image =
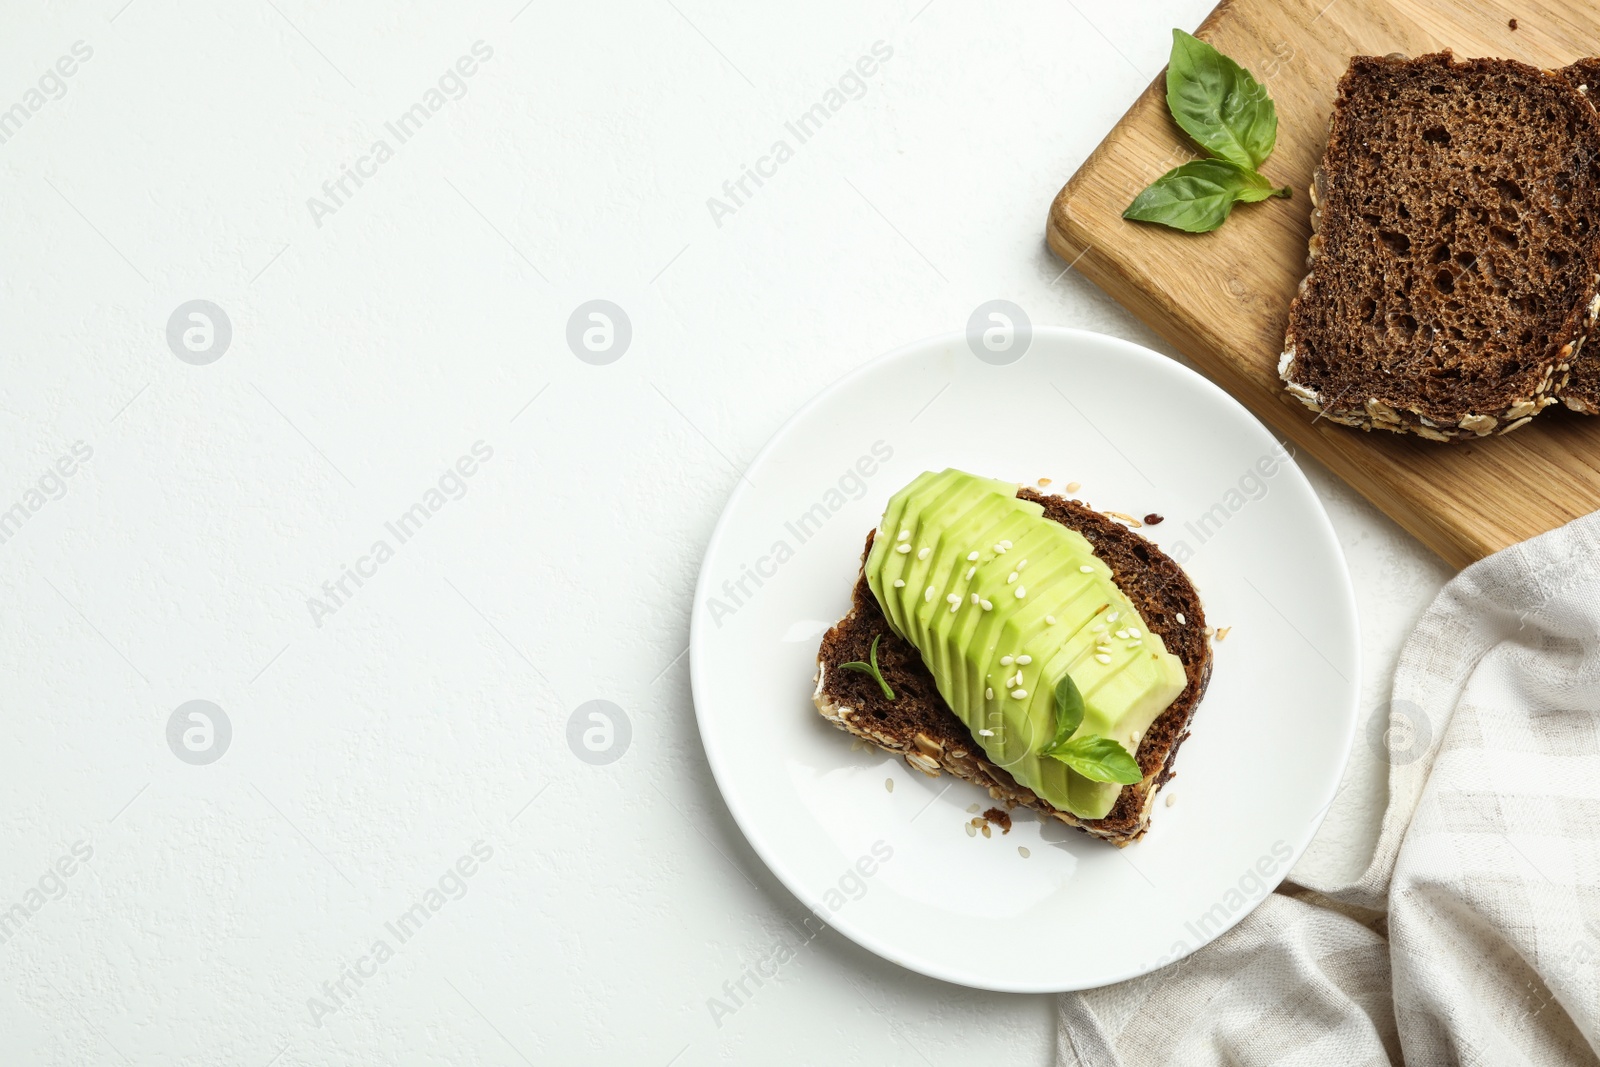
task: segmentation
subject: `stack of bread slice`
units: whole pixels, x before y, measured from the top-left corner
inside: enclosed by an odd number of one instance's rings
[[[1340,82],[1324,158],[1313,179],[1309,270],[1290,308],[1279,373],[1289,392],[1321,416],[1353,427],[1407,432],[1442,441],[1509,433],[1560,400],[1582,413],[1600,413],[1600,363],[1583,348],[1600,312],[1600,115],[1589,100],[1600,102],[1600,61],[1587,59],[1555,73],[1501,58],[1457,61],[1447,52],[1419,57],[1355,57]]]

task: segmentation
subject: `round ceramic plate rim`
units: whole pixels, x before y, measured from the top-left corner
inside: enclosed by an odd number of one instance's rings
[[[712,561],[717,556],[732,516],[747,490],[742,477],[728,498],[710,536],[702,559],[691,612],[689,649],[691,690],[699,735],[721,797],[750,846],[790,893],[820,917],[823,905],[811,895],[730,794],[722,755],[701,711],[701,695],[707,685],[701,674],[706,629],[705,608]],[[1150,973],[1159,965],[1138,966],[1092,985],[1065,983],[1008,983],[974,976],[926,959],[883,940],[848,917],[837,913],[829,915],[828,924],[862,947],[913,972],[966,987],[1012,993],[1056,993],[1103,987]],[[1338,585],[1349,626],[1347,636],[1353,655],[1345,729],[1330,793],[1335,796],[1346,771],[1356,730],[1360,692],[1360,648],[1359,619],[1348,563],[1320,497],[1311,489],[1316,532],[1326,540],[1338,562]],[[967,344],[964,332],[931,335],[898,347],[853,369],[816,393],[776,429],[745,470],[755,471],[794,428],[835,395],[850,388],[856,380],[888,364],[956,343]],[[1182,378],[1188,376],[1271,438],[1272,434],[1260,420],[1224,389],[1181,363],[1122,338],[1070,327],[1034,326],[1033,343],[1044,337],[1068,343],[1109,344],[1124,354]],[[1258,900],[1229,918],[1212,937],[1197,944],[1176,959],[1184,958],[1230,931],[1274,891],[1301,857],[1332,806],[1330,802],[1320,807],[1291,846],[1292,855]],[[1303,480],[1304,474],[1295,463],[1293,468]]]

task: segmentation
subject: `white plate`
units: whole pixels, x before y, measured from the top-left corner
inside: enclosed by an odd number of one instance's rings
[[[1229,395],[1175,362],[1127,342],[1082,331],[1039,327],[1021,359],[1003,366],[980,360],[960,333],[910,345],[860,369],[811,400],[762,450],[733,494],[710,540],[698,583],[691,632],[692,685],[703,743],[724,799],[755,850],[784,884],[825,922],[886,959],[935,978],[996,991],[1041,992],[1089,988],[1148,973],[1186,955],[1235,924],[1283,878],[1312,836],[1337,790],[1354,732],[1359,668],[1356,612],[1344,557],[1317,496],[1268,431]],[[1215,647],[1214,674],[1168,786],[1145,839],[1123,850],[1019,810],[1010,835],[966,836],[969,805],[991,806],[986,792],[947,776],[931,780],[876,750],[860,750],[817,714],[810,700],[819,634],[847,609],[863,543],[890,495],[920,472],[949,466],[1001,479],[1083,483],[1076,496],[1098,508],[1166,519],[1141,531],[1185,563],[1214,625],[1232,628]]]

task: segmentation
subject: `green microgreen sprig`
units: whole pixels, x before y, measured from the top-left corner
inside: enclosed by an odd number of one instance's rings
[[[872,641],[870,651],[870,662],[852,661],[839,664],[840,668],[868,674],[875,679],[887,699],[892,701],[896,699],[896,695],[883,676],[878,664],[877,651],[881,634],[877,634]]]

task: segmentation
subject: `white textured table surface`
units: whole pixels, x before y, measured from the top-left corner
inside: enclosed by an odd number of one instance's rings
[[[627,5],[110,1],[7,7],[0,47],[0,246],[4,246],[4,413],[0,468],[0,583],[6,592],[0,744],[0,1063],[22,1064],[771,1063],[1045,1063],[1052,999],[975,993],[903,972],[826,931],[724,1015],[707,1004],[792,932],[800,909],[750,853],[719,800],[697,738],[683,654],[697,561],[737,471],[795,408],[841,374],[905,340],[959,328],[982,301],[1015,300],[1038,322],[1095,328],[1164,349],[1149,332],[1042,248],[1048,201],[1164,61],[1170,25],[1195,26],[1210,2],[747,5],[641,0]],[[1447,570],[1322,470],[1312,470],[1353,568],[1364,630],[1364,716],[1381,705],[1399,643]],[[1380,764],[1359,738],[1350,781],[1303,865],[1359,867],[1385,795]],[[567,341],[569,317],[595,298],[618,305],[632,329],[605,364],[577,359]],[[604,765],[569,740],[569,717],[595,699],[626,713]]]

